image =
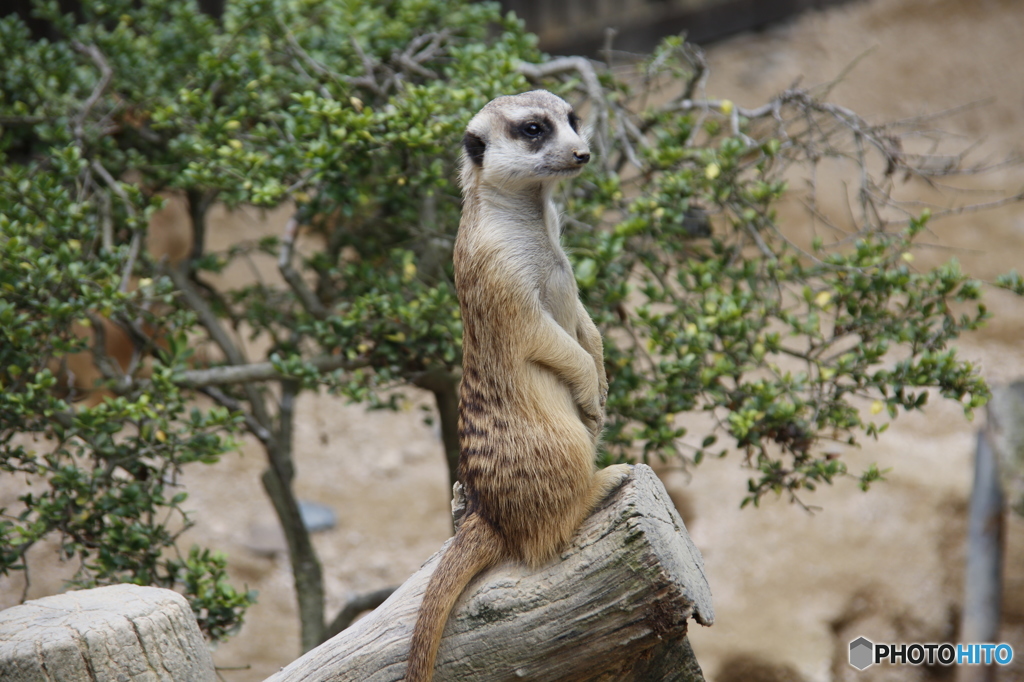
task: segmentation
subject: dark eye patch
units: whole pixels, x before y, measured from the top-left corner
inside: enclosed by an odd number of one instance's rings
[[[509,132],[510,136],[527,142],[531,148],[535,150],[540,148],[548,137],[554,128],[550,119],[544,116],[540,116],[516,121],[509,121]]]
[[[579,129],[580,119],[574,111],[570,111],[568,115],[568,121],[570,126],[574,132],[579,133]]]
[[[545,127],[540,123],[533,121],[520,125],[520,130],[521,134],[529,138],[538,138],[546,132]]]
[[[524,137],[527,139],[537,139],[546,135],[551,128],[551,124],[546,120],[531,119],[519,124],[518,132],[520,137]]]

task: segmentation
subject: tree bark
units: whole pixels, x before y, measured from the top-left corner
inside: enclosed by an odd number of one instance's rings
[[[513,562],[491,569],[472,582],[455,606],[439,650],[435,679],[486,682],[504,680],[563,681],[632,680],[648,682],[703,679],[685,636],[689,619],[711,626],[714,617],[702,560],[663,487],[649,466],[637,465],[630,479],[586,521],[560,559],[535,572]],[[410,638],[424,589],[444,547],[375,611],[267,680],[271,682],[323,681],[388,682],[403,679]]]
[[[31,601],[0,612],[0,680],[7,682],[48,682],[52,680],[126,680],[215,682],[216,676],[211,656],[188,603],[181,595],[165,589],[124,584],[62,594]]]
[[[412,381],[415,385],[433,393],[438,411],[442,440],[444,447],[450,482],[453,487],[458,480],[458,466],[460,451],[458,431],[459,376],[442,369],[435,369],[422,374]]]

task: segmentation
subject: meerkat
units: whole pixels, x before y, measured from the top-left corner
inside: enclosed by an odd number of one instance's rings
[[[510,559],[537,568],[553,559],[600,501],[629,476],[630,466],[621,464],[595,471],[595,452],[603,425],[607,386],[601,336],[579,298],[573,270],[560,243],[560,220],[551,196],[559,181],[577,176],[590,159],[588,145],[580,134],[580,119],[564,100],[544,90],[493,99],[471,120],[464,135],[461,174],[463,212],[454,249],[454,273],[463,326],[463,373],[459,403],[460,477],[466,496],[466,511],[461,525],[430,579],[414,630],[405,681],[431,681],[437,650],[450,610],[470,580],[487,568]]]

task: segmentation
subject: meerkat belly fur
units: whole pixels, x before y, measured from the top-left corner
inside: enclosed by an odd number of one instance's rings
[[[414,631],[406,678],[408,682],[431,680],[438,645],[450,611],[468,582],[482,570],[508,559],[539,567],[554,558],[597,504],[630,474],[626,464],[595,471],[595,451],[603,424],[607,385],[600,334],[580,301],[573,272],[559,241],[560,223],[550,196],[559,181],[577,176],[591,157],[574,112],[564,100],[544,90],[491,100],[470,122],[465,133],[461,177],[464,207],[454,251],[455,280],[463,322],[463,372],[459,408],[460,474],[468,503],[463,523],[430,579]]]

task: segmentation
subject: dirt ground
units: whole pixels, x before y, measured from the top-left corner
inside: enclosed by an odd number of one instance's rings
[[[736,457],[705,462],[690,476],[676,470],[662,475],[703,555],[715,602],[716,624],[710,628],[692,627],[691,642],[709,680],[952,680],[947,669],[873,667],[859,674],[846,664],[847,643],[861,635],[876,642],[953,641],[961,603],[964,537],[975,428],[957,407],[934,400],[925,414],[902,418],[877,442],[844,454],[854,472],[872,461],[891,469],[887,481],[864,494],[851,482],[842,482],[806,500],[822,509],[812,514],[783,500],[767,500],[759,510],[739,508],[747,476]],[[875,121],[915,116],[978,101],[987,103],[941,123],[950,132],[982,141],[979,156],[1024,155],[1024,4],[1016,0],[869,0],[811,13],[761,33],[743,35],[707,50],[712,70],[708,94],[755,107],[800,78],[805,85],[831,80],[856,58],[863,57],[831,97]],[[405,411],[369,413],[330,397],[306,395],[299,401],[296,440],[299,497],[333,507],[340,519],[335,529],[314,536],[324,569],[329,615],[351,594],[400,583],[439,547],[450,531],[447,476],[438,432],[422,422],[427,396],[410,392]],[[257,479],[265,465],[257,444],[250,443],[212,467],[195,467],[185,478],[198,524],[187,539],[226,551],[234,578],[261,593],[240,634],[214,652],[227,682],[260,681],[297,655],[299,644],[291,576],[274,515]],[[987,278],[1024,264],[1024,207],[1017,206],[938,223],[920,263],[956,256],[974,274]],[[1024,304],[996,291],[988,302],[997,320],[961,343],[961,354],[979,362],[986,378],[995,383],[1024,377],[1024,349],[1019,342]],[[1014,517],[1009,525],[1003,640],[1014,645],[1019,663],[1001,672],[1000,680],[1024,680],[1024,520]],[[217,214],[211,248],[280,231],[287,214],[244,211]],[[1024,177],[1006,171],[989,178],[978,190],[1024,186]],[[58,590],[60,576],[35,573],[30,597]],[[0,607],[8,605],[22,586],[0,580]]]

